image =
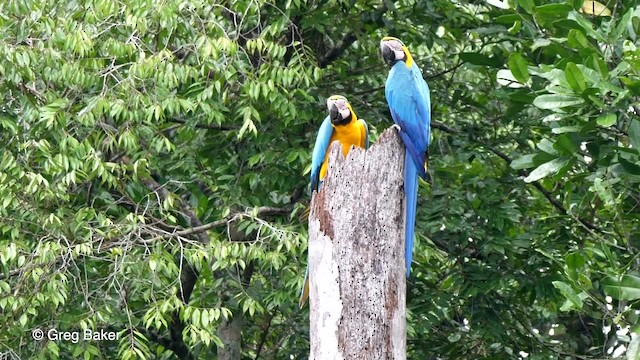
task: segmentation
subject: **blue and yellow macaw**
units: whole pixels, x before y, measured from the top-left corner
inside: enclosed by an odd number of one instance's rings
[[[319,130],[314,147],[312,155],[311,178],[311,190],[319,191],[328,169],[329,145],[335,141],[339,141],[342,146],[342,153],[346,157],[352,145],[367,149],[369,145],[368,130],[366,122],[362,119],[358,119],[353,109],[345,97],[337,95],[333,95],[327,99],[327,107],[329,111],[329,115],[325,118]],[[309,290],[308,265],[307,268],[303,288],[301,292],[299,303],[300,307],[304,305],[309,295]]]
[[[405,202],[405,256],[406,276],[409,277],[411,267],[418,189],[418,175],[427,181],[428,153],[428,148],[430,141],[430,125],[431,113],[429,88],[422,76],[421,71],[413,59],[408,49],[399,39],[392,37],[384,37],[380,44],[383,59],[390,67],[385,89],[385,94],[392,117],[399,130],[400,135],[405,147],[405,171],[404,180]]]

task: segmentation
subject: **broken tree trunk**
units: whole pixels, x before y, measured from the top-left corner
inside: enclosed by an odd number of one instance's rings
[[[310,320],[311,359],[406,359],[406,341],[405,300],[406,286],[404,256],[403,190],[404,148],[396,129],[388,129],[368,151],[353,147],[345,160],[338,144],[332,144],[328,172],[320,192],[313,196],[309,221]]]

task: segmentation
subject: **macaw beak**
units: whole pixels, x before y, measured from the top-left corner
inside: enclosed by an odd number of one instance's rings
[[[339,121],[342,120],[341,117],[340,112],[336,105],[334,104],[332,104],[329,109],[331,123],[335,123]]]
[[[382,56],[385,62],[389,65],[393,65],[396,60],[394,51],[385,44],[383,43],[382,42],[381,47]]]

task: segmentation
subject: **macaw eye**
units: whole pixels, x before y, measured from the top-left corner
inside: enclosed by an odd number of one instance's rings
[[[346,107],[346,101],[343,99],[338,99],[336,102],[337,107],[342,108]]]

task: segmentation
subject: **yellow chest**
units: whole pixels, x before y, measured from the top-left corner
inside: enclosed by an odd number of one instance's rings
[[[342,147],[342,154],[346,157],[352,145],[364,148],[365,146],[366,134],[361,123],[357,121],[354,121],[347,125],[334,127],[334,130],[322,165],[320,171],[320,180],[322,180],[326,175],[328,165],[329,149],[334,141],[339,141]]]

